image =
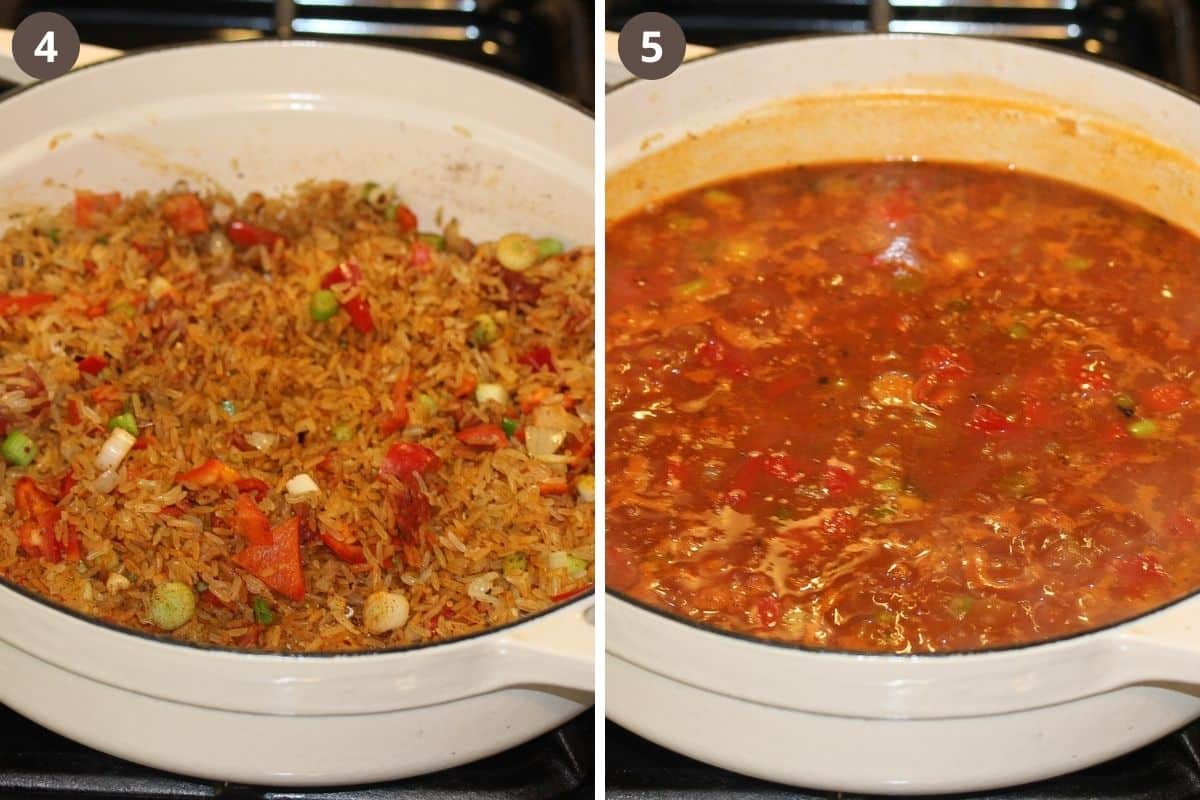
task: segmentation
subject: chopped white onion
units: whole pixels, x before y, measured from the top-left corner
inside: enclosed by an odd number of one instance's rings
[[[91,484],[93,491],[99,494],[107,494],[113,491],[120,482],[120,475],[116,469],[108,469],[101,473]]]
[[[313,479],[307,473],[302,473],[297,475],[288,481],[285,486],[287,492],[291,497],[295,498],[315,493],[319,493],[320,489]]]
[[[151,280],[148,287],[148,293],[150,298],[155,301],[159,300],[163,297],[173,292],[175,288],[171,282],[159,275],[155,275]]]
[[[401,627],[407,622],[409,615],[409,604],[406,598],[398,593],[383,591],[377,591],[366,598],[363,610],[363,624],[369,632],[375,635],[386,633]]]
[[[584,475],[576,478],[576,489],[581,501],[588,503],[594,502],[595,498],[595,478],[591,475]]]
[[[472,579],[468,584],[467,591],[469,597],[476,601],[494,605],[500,601],[490,595],[490,591],[494,582],[501,574],[493,571],[478,576]]]
[[[127,431],[121,428],[114,428],[95,459],[95,466],[102,471],[115,470],[136,444],[136,438]]]
[[[561,404],[538,405],[532,416],[532,425],[545,428],[565,430],[568,434],[577,434],[585,425],[580,418],[564,409]]]
[[[526,447],[529,454],[534,457],[551,456],[555,454],[565,441],[567,433],[563,430],[546,428],[534,425],[526,428]]]
[[[108,575],[106,582],[106,588],[109,593],[115,594],[129,588],[131,584],[130,580],[121,573],[113,572]]]
[[[277,434],[260,432],[252,432],[245,437],[248,444],[259,451],[267,451],[273,449],[279,443],[279,437]]]
[[[214,221],[220,225],[226,225],[230,220],[234,210],[231,205],[221,200],[218,200],[213,203],[211,214]]]
[[[477,386],[476,391],[476,402],[482,405],[490,402],[494,402],[503,405],[507,405],[509,401],[509,396],[507,391],[501,384],[493,383],[482,383]]]

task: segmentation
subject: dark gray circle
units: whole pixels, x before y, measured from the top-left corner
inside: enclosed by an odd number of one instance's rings
[[[682,63],[686,46],[685,36],[679,24],[670,16],[657,12],[644,12],[634,16],[624,25],[619,35],[618,44],[619,57],[624,67],[638,78],[657,80],[672,74]]]
[[[13,58],[20,69],[32,77],[43,80],[57,77],[67,73],[75,64],[78,59],[80,50],[80,37],[75,27],[65,16],[52,12],[39,12],[30,15],[22,20],[14,31],[12,42]]]

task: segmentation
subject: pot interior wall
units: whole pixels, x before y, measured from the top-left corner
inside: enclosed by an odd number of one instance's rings
[[[1200,234],[1200,104],[1163,86],[1093,62],[1022,46],[961,40],[851,37],[835,40],[791,41],[726,53],[687,65],[659,87],[643,83],[616,89],[609,101],[609,163],[606,214],[616,220],[651,202],[716,180],[788,165],[915,158],[999,166],[1044,175],[1120,197]]]

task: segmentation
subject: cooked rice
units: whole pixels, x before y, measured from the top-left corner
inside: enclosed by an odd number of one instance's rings
[[[453,637],[536,612],[593,583],[593,504],[580,501],[573,480],[592,472],[593,354],[593,258],[589,248],[550,257],[520,274],[514,290],[490,243],[471,248],[451,234],[449,243],[462,254],[435,251],[427,268],[409,264],[415,243],[354,185],[304,185],[286,198],[206,196],[203,204],[220,219],[248,220],[283,233],[286,246],[236,248],[220,233],[179,236],[163,219],[165,195],[137,194],[91,227],[78,227],[71,208],[9,230],[0,241],[0,294],[51,293],[58,299],[32,313],[0,314],[0,431],[19,429],[35,440],[40,454],[28,468],[0,464],[0,575],[81,612],[125,626],[156,632],[147,609],[155,586],[174,580],[202,590],[194,618],[170,636],[217,645],[307,652],[370,649]],[[229,560],[246,545],[232,525],[236,489],[184,489],[175,478],[212,457],[271,486],[261,507],[274,525],[297,513],[312,521],[301,553],[307,596],[298,602],[287,599]],[[14,501],[15,482],[27,475],[55,499],[68,472],[77,484],[58,502],[63,514],[54,534],[64,543],[70,525],[80,532],[83,560],[49,563],[20,547]],[[562,449],[571,459],[535,459],[515,440],[495,450],[467,446],[455,437],[464,427],[516,418],[526,425],[537,407],[564,407],[580,429]],[[399,484],[378,474],[389,446],[400,440],[421,443],[442,458],[441,469],[417,477],[434,510],[416,535],[403,533],[389,496]],[[377,330],[364,336],[342,311],[325,323],[313,321],[308,304],[322,277],[346,259],[360,265]],[[128,454],[112,492],[97,492],[95,459],[121,406],[133,412],[149,446]],[[392,633],[373,637],[361,627],[364,599],[380,589],[403,593],[412,607],[408,623]],[[343,525],[362,543],[367,563],[353,566],[337,558],[313,532]],[[407,375],[413,383],[407,428],[385,437],[378,426],[393,413],[392,386]],[[504,385],[514,401],[507,409],[456,394],[469,377]],[[488,348],[470,343],[473,319],[488,312],[500,323],[502,337]],[[522,352],[548,345],[557,371],[536,371],[517,361]],[[314,477],[321,494],[289,499],[283,485],[300,472]],[[553,553],[567,552],[587,562],[586,575],[549,567]],[[109,366],[97,376],[81,373],[77,362],[89,355],[104,355]],[[274,613],[272,624],[255,623],[253,597],[265,597]],[[355,428],[352,441],[337,442],[330,431],[341,424]],[[525,553],[525,569],[505,568],[506,555]],[[569,492],[544,496],[539,488],[564,482]],[[153,268],[154,247],[163,247],[166,261]]]

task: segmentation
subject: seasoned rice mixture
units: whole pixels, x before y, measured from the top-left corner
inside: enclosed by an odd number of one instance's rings
[[[558,241],[513,234],[495,242],[472,244],[453,221],[435,234],[385,187],[331,183],[303,186],[289,197],[200,195],[181,185],[157,197],[77,192],[73,206],[8,230],[0,246],[0,576],[96,618],[185,640],[253,650],[340,651],[396,646],[456,636],[535,612],[591,588],[593,581],[593,256],[587,247],[565,252]]]

